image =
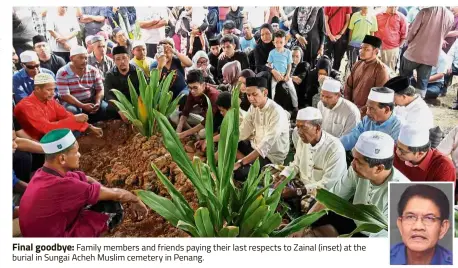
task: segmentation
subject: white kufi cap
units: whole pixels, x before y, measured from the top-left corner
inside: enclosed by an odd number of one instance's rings
[[[304,121],[318,120],[322,119],[322,115],[320,111],[316,108],[312,107],[306,107],[306,108],[299,110],[297,116],[296,115],[296,120],[306,120]]]
[[[50,83],[54,83],[55,81],[55,80],[52,75],[51,75],[47,73],[38,73],[34,78],[34,85],[40,85]]]
[[[373,90],[378,88],[372,88],[370,91],[368,98],[370,100],[381,103],[393,103],[394,101],[394,91],[390,89],[386,88],[384,88],[391,92],[384,93]]]
[[[385,133],[377,131],[367,131],[362,133],[359,137],[357,142],[355,146],[355,150],[367,157],[375,159],[387,159],[392,157],[394,152],[394,142],[393,138],[389,135]]]
[[[146,48],[146,45],[144,41],[138,40],[136,40],[133,42],[132,49],[135,49],[136,47],[141,46]]]
[[[23,52],[20,55],[20,59],[22,63],[25,63],[34,61],[38,62],[39,60],[37,53],[33,51],[28,50]]]
[[[415,126],[411,124],[406,124],[401,126],[400,133],[398,139],[401,143],[407,146],[414,147],[418,147],[425,146],[429,141],[429,129],[428,129],[421,125]]]
[[[70,52],[70,57],[75,56],[73,55],[83,54],[87,54],[87,52],[86,48],[85,48],[81,46],[76,46],[72,48]]]
[[[330,79],[325,79],[322,86],[321,85],[321,89],[329,92],[336,93],[340,93],[341,87],[341,83],[338,81],[334,79],[328,78]]]

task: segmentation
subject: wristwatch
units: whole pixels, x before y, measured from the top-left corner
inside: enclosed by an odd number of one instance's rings
[[[243,161],[243,159],[241,159],[237,161],[238,165],[239,163],[242,168],[244,166]]]

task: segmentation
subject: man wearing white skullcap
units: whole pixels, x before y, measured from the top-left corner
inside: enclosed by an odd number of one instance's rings
[[[59,92],[60,97],[63,102],[63,106],[70,112],[74,114],[84,113],[88,115],[90,122],[94,122],[109,119],[106,112],[108,105],[103,99],[104,97],[104,90],[101,73],[98,69],[88,64],[88,55],[86,49],[81,46],[73,46],[70,52],[70,57],[71,61],[59,70],[56,76],[57,87]]]
[[[329,191],[346,200],[350,200],[353,196],[353,204],[370,204],[376,206],[388,221],[388,188],[389,182],[410,182],[407,178],[393,166],[394,148],[394,140],[387,134],[377,131],[367,131],[360,135],[352,153],[354,157],[351,166],[348,170],[347,175],[340,178]],[[351,233],[360,223],[343,217],[331,212],[323,217],[312,225],[313,229],[313,233],[317,236],[334,236]],[[372,236],[387,237],[387,231],[383,230],[377,233],[358,233],[357,236]],[[312,208],[309,213],[320,211],[326,208],[324,205],[318,202]]]
[[[65,108],[54,99],[55,80],[51,74],[42,73],[35,75],[35,88],[32,94],[22,100],[19,104],[15,106],[14,115],[26,133],[35,140],[38,140],[51,130],[59,128],[67,128],[79,132],[85,132],[86,130],[90,130],[100,137],[102,134],[102,130],[87,123],[88,120],[88,116],[84,114],[74,115],[64,109]]]
[[[412,125],[408,124],[402,126],[396,148],[396,154],[394,162],[395,167],[401,171],[408,178],[413,181],[447,181],[456,182],[456,172],[452,161],[437,150],[430,147],[429,130],[421,125]]]
[[[33,92],[34,88],[34,78],[37,74],[41,73],[45,73],[50,74],[55,77],[51,70],[46,69],[40,67],[40,62],[37,53],[33,51],[23,51],[20,55],[21,64],[23,68],[19,71],[13,75],[13,87],[14,99],[17,104],[24,98],[28,96]]]
[[[319,188],[324,188],[328,189],[341,177],[345,175],[347,167],[345,157],[345,151],[341,143],[338,138],[332,136],[321,128],[322,118],[320,111],[312,107],[308,107],[298,111],[296,119],[296,124],[300,139],[298,142],[294,160],[280,174],[283,179],[287,178],[291,173],[295,174],[304,186],[296,189],[286,187],[281,197],[287,199],[302,196],[314,189]]]
[[[133,43],[132,47],[132,51],[133,57],[130,62],[132,64],[139,70],[140,70],[144,73],[147,78],[149,78],[150,72],[150,67],[154,60],[153,58],[147,56],[147,48],[145,42],[144,42],[140,40],[135,40]]]
[[[19,223],[23,237],[98,237],[108,230],[112,229],[121,223],[123,216],[123,208],[119,202],[129,202],[136,218],[140,219],[149,212],[140,199],[130,192],[122,189],[111,189],[103,186],[96,180],[79,171],[79,145],[70,129],[54,129],[41,138],[40,142],[45,153],[45,162],[42,168],[37,170],[22,197],[19,209]]]
[[[340,139],[346,151],[350,151],[355,145],[359,137],[363,132],[372,130],[375,131],[380,131],[388,134],[396,141],[398,137],[401,123],[398,117],[393,113],[394,103],[394,91],[384,87],[379,87],[377,88],[372,88],[369,95],[366,105],[367,109],[367,114],[357,126],[349,133],[341,137]]]
[[[334,136],[339,138],[344,135],[348,134],[361,120],[361,115],[359,110],[356,105],[341,96],[341,84],[339,81],[332,79],[325,79],[321,88],[321,99],[317,106],[323,116],[323,122],[322,126],[323,130]]]

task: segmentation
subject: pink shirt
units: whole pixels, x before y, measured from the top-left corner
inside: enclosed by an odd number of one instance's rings
[[[38,170],[32,178],[24,194],[21,199],[19,210],[20,216],[19,221],[21,232],[24,237],[97,237],[107,230],[107,225],[108,215],[85,209],[86,205],[91,205],[97,203],[101,185],[97,183],[89,184],[84,173],[79,171],[72,172],[68,172],[64,175],[54,175],[47,172],[42,169]]]
[[[434,6],[432,7],[421,9],[417,15],[414,21],[409,27],[409,31],[407,37],[408,48],[404,54],[404,56],[407,60],[421,64],[436,66],[438,63],[440,53],[442,49],[442,42],[445,36],[451,29],[453,25],[454,19],[452,12],[443,7]]]
[[[391,49],[398,48],[406,38],[407,34],[407,22],[406,18],[402,13],[398,12],[391,14],[384,12],[377,14],[376,19],[377,17],[378,30],[374,35],[382,40],[382,49],[387,50]]]

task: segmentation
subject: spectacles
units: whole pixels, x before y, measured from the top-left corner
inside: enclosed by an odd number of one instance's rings
[[[406,155],[412,152],[409,151],[403,151],[405,150],[398,148],[400,147],[396,147],[396,150],[402,155]]]
[[[40,66],[40,64],[34,65],[28,65],[24,64],[24,66],[28,69],[38,69]]]
[[[437,221],[441,219],[440,217],[436,217],[431,215],[424,216],[410,215],[405,215],[400,218],[402,218],[402,222],[406,224],[407,225],[412,225],[416,223],[419,218],[420,218],[422,223],[426,226],[430,226],[434,224]]]
[[[203,61],[197,61],[197,65],[205,65],[209,62],[205,60]]]

